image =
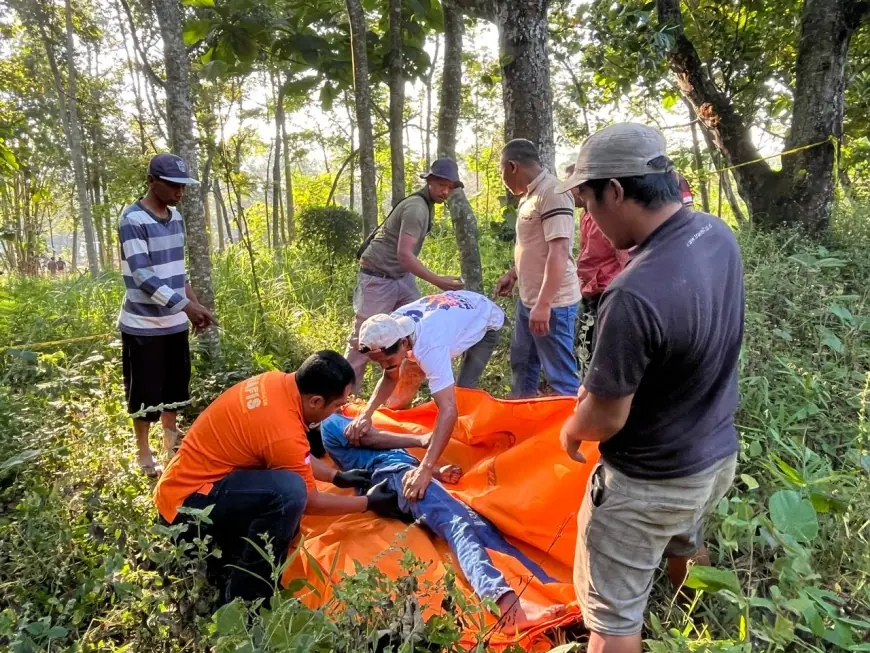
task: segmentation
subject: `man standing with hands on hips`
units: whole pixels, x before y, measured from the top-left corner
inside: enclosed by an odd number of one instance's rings
[[[188,335],[189,321],[198,332],[218,323],[211,312],[201,304],[187,280],[184,256],[185,234],[182,216],[175,207],[181,201],[186,186],[200,183],[187,175],[186,165],[182,158],[164,152],[152,158],[147,173],[148,194],[122,211],[119,226],[122,273],[127,290],[118,321],[122,339],[123,376],[129,413],[135,415],[133,422],[138,449],[139,466],[148,477],[158,477],[162,470],[155,461],[149,443],[150,425],[159,419],[162,423],[166,453],[173,453],[179,436],[176,420],[177,405],[189,402],[190,358]],[[142,410],[162,405],[171,407],[139,414]]]
[[[509,296],[518,281],[519,295],[510,354],[512,373],[511,398],[533,397],[537,395],[541,370],[556,395],[575,396],[579,386],[577,363],[574,351],[574,335],[577,310],[581,297],[572,254],[574,234],[574,203],[571,197],[553,192],[559,180],[544,168],[535,145],[526,139],[515,139],[506,144],[501,155],[500,169],[503,181],[512,194],[520,196],[516,226],[515,265],[496,283],[497,296]]]
[[[591,653],[641,653],[644,613],[655,573],[663,556],[668,558],[668,577],[678,587],[686,577],[688,561],[709,562],[703,544],[703,515],[718,503],[732,483],[739,445],[733,416],[738,404],[737,367],[743,332],[744,308],[743,270],[739,247],[731,230],[717,218],[682,206],[680,186],[659,131],[639,124],[623,123],[601,130],[583,143],[572,176],[556,189],[562,193],[574,188],[604,235],[620,250],[633,249],[630,262],[602,293],[593,356],[573,415],[565,423],[560,437],[570,457],[583,461],[577,449],[582,441],[600,442],[601,462],[592,475],[580,508],[574,578],[579,604],[591,633],[588,649]]]
[[[442,158],[433,162],[429,171],[420,175],[426,182],[425,187],[401,200],[377,229],[368,235],[358,253],[360,269],[353,297],[353,306],[356,313],[355,321],[348,343],[345,356],[353,368],[356,376],[354,391],[358,392],[363,380],[368,358],[358,351],[358,335],[362,323],[372,315],[391,312],[421,297],[415,278],[420,278],[445,291],[463,289],[463,282],[459,277],[440,276],[428,269],[418,258],[425,240],[433,225],[434,205],[443,203],[454,189],[464,187],[459,177],[457,164],[452,159]]]

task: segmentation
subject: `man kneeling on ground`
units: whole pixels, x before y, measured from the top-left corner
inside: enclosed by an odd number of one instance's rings
[[[565,606],[544,607],[518,597],[508,584],[504,576],[493,564],[486,549],[491,549],[516,558],[543,583],[557,582],[539,566],[506,540],[492,523],[447,492],[441,483],[457,483],[463,471],[456,465],[436,466],[432,473],[432,482],[423,496],[414,502],[399,496],[398,512],[421,522],[448,543],[467,580],[479,598],[493,600],[498,607],[503,628],[523,630],[557,617],[565,611]],[[361,437],[359,446],[350,445],[344,433],[352,420],[336,413],[321,424],[323,445],[336,465],[343,470],[358,468],[371,473],[373,483],[383,483],[401,495],[406,475],[417,469],[420,463],[405,448],[428,448],[433,435],[395,435],[370,429]]]
[[[354,382],[354,371],[341,355],[328,350],[310,356],[295,373],[268,372],[241,382],[224,392],[197,418],[156,486],[154,500],[163,522],[173,524],[191,520],[187,514],[179,514],[179,508],[198,509],[214,506],[209,516],[212,524],[201,524],[201,536],[210,535],[223,552],[219,562],[226,569],[210,569],[208,573],[226,583],[224,600],[265,598],[272,595],[272,565],[281,566],[304,513],[326,515],[358,513],[370,510],[392,514],[397,504],[396,493],[384,484],[371,488],[366,495],[350,497],[319,493],[315,486],[315,479],[332,483],[339,487],[369,488],[371,475],[360,470],[336,471],[310,455],[307,433],[308,427],[329,417],[345,403]],[[247,539],[260,545],[264,534],[271,540],[275,560],[266,560]]]

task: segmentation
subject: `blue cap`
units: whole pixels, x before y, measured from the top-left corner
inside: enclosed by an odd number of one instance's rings
[[[420,178],[427,179],[430,177],[435,177],[444,179],[453,182],[457,188],[464,188],[464,184],[460,181],[457,163],[453,160],[449,158],[441,158],[436,160],[432,163],[428,172],[420,174]]]
[[[187,175],[187,166],[182,158],[170,153],[163,153],[155,156],[151,159],[148,168],[148,175],[175,183],[180,184],[200,184],[198,180],[192,178]]]

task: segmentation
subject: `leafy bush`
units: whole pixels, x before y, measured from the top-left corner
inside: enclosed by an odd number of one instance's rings
[[[338,261],[348,260],[353,257],[362,240],[362,217],[355,212],[340,206],[306,208],[299,216],[299,225],[301,241],[314,249],[313,263],[321,262],[321,266],[333,272]]]

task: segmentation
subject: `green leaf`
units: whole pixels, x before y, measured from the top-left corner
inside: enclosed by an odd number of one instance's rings
[[[182,4],[186,6],[197,7],[214,7],[215,5],[214,0],[182,0]]]
[[[829,311],[843,321],[850,324],[854,322],[854,318],[851,312],[846,308],[840,305],[835,303],[829,307]]]
[[[758,488],[759,486],[758,482],[751,476],[747,474],[740,474],[741,479],[750,491]]]
[[[724,590],[728,590],[738,597],[742,595],[739,579],[734,571],[706,566],[700,565],[692,565],[685,583],[688,587],[714,593]]]
[[[510,54],[504,54],[500,57],[499,62],[501,67],[504,68],[512,64],[514,60],[514,56]]]
[[[786,462],[776,454],[771,454],[771,457],[774,461],[781,472],[793,483],[801,487],[805,487],[807,483],[803,476],[793,467]]]
[[[762,445],[756,440],[753,440],[750,444],[749,450],[749,454],[751,458],[756,458],[760,457],[763,453]]]
[[[57,625],[52,627],[45,632],[45,636],[51,639],[56,639],[66,637],[68,633],[68,630],[61,626]]]
[[[843,649],[849,649],[855,644],[853,634],[850,628],[845,624],[835,620],[834,628],[824,631],[823,639]]]
[[[17,467],[29,461],[38,457],[42,454],[43,450],[39,449],[28,449],[7,459],[0,464],[0,475],[15,467]]]
[[[821,493],[811,492],[809,496],[809,499],[815,510],[818,514],[825,514],[830,512],[832,504],[831,498]]]
[[[198,43],[207,37],[214,24],[212,20],[208,19],[196,19],[188,22],[185,26],[183,34],[184,44],[189,47]]]
[[[785,341],[789,342],[793,340],[792,335],[788,331],[777,328],[773,328],[773,334]]]
[[[823,268],[838,268],[846,266],[847,262],[841,259],[830,257],[821,259],[817,263],[818,267]]]
[[[842,353],[844,349],[842,342],[832,331],[824,327],[820,327],[821,340],[821,344],[838,353]]]
[[[222,635],[239,635],[244,633],[246,628],[246,612],[244,606],[239,600],[236,600],[219,608],[213,615],[212,620],[217,627],[218,633]]]
[[[782,533],[790,536],[801,542],[809,542],[818,536],[819,526],[817,515],[811,502],[803,498],[797,492],[790,490],[781,490],[772,495],[769,502],[769,508],[771,519],[775,527]]]

